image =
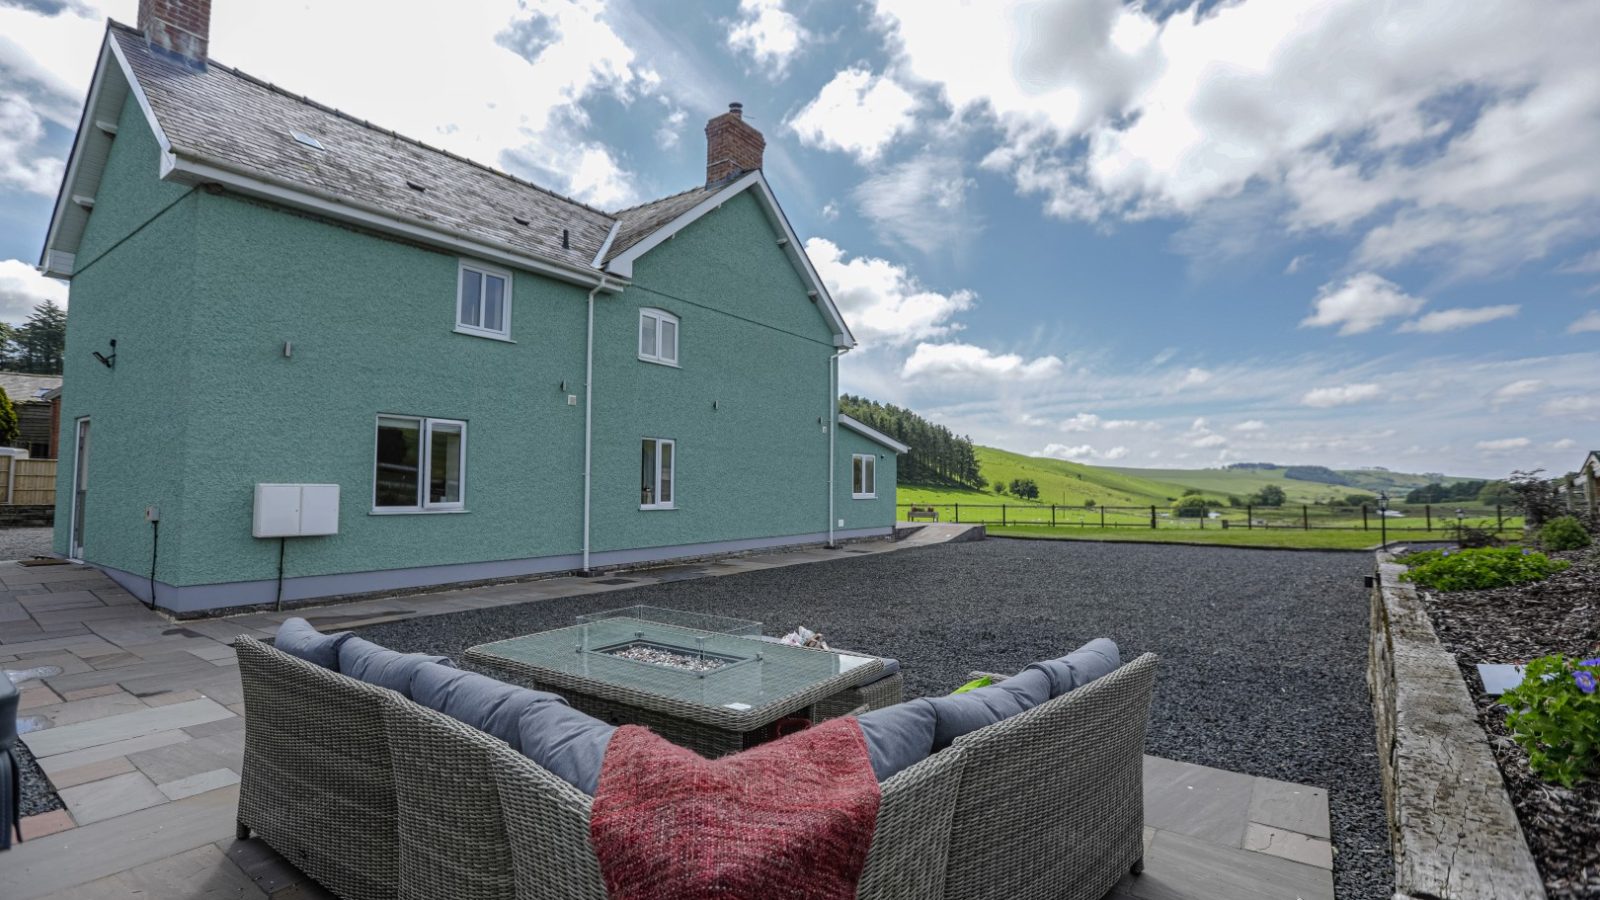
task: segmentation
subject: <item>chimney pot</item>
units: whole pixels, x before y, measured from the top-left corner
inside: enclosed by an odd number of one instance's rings
[[[761,132],[743,120],[741,102],[731,102],[727,112],[710,119],[705,128],[707,140],[707,169],[706,184],[713,185],[762,168],[765,140]]]
[[[211,0],[140,0],[137,15],[137,26],[153,47],[184,58],[192,62],[203,63],[208,53]]]

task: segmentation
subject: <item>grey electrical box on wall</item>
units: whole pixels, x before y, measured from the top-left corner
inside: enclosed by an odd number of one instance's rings
[[[144,515],[146,521],[154,523],[160,520],[159,506],[153,504],[146,507]]]
[[[338,534],[339,500],[340,487],[336,484],[256,484],[252,534],[258,538],[316,536]]]

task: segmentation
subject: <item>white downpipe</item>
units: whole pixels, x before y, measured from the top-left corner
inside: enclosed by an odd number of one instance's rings
[[[585,375],[583,501],[582,573],[588,574],[590,570],[591,536],[592,441],[592,407],[593,391],[592,387],[594,352],[594,302],[596,294],[606,287],[606,277],[602,275],[599,284],[587,294],[586,350]]]
[[[848,352],[848,348],[840,348],[829,359],[829,373],[830,393],[828,407],[829,412],[825,421],[829,437],[828,446],[829,459],[828,464],[828,538],[827,545],[831,550],[835,545],[836,507],[836,493],[835,489],[836,465],[835,435],[838,425],[838,360],[844,353]]]

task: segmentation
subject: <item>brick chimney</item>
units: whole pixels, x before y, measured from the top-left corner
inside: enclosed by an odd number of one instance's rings
[[[207,58],[211,0],[140,0],[137,15],[137,25],[153,46],[193,61],[202,62]]]
[[[761,168],[765,143],[762,133],[742,120],[742,103],[732,102],[728,111],[708,121],[705,130],[707,141],[707,185],[715,184]]]

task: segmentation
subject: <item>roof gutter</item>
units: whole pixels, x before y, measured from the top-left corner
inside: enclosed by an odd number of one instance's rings
[[[510,245],[469,236],[461,232],[364,203],[343,198],[323,190],[202,158],[174,148],[163,164],[163,180],[189,183],[216,182],[244,194],[259,197],[365,226],[374,230],[406,237],[491,261],[503,263],[572,283],[599,288],[611,293],[620,291],[626,284],[593,269],[534,257]]]

